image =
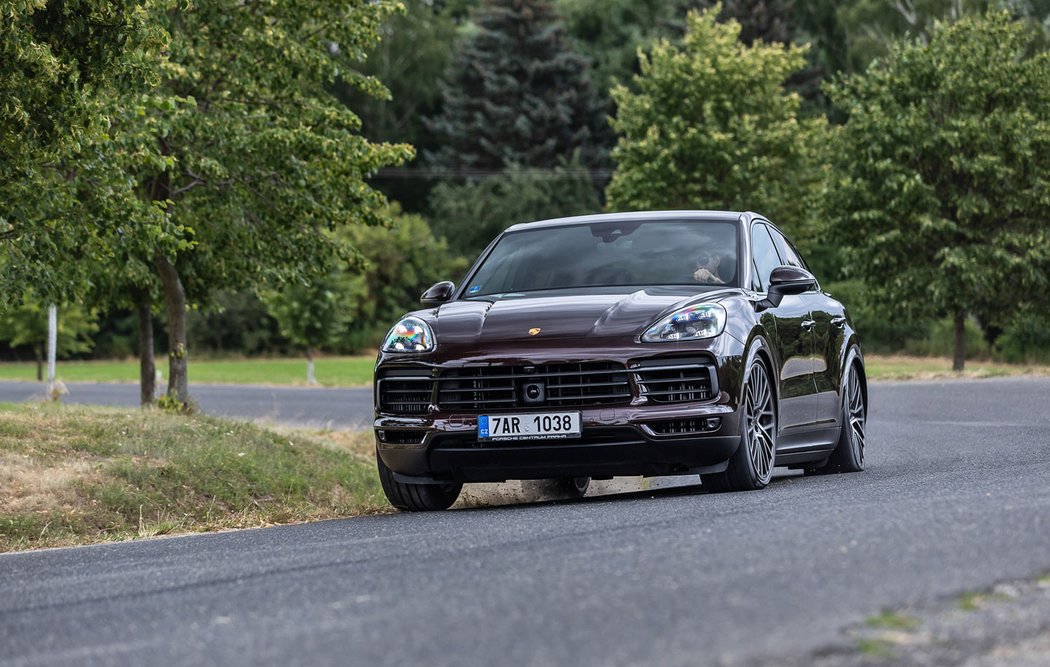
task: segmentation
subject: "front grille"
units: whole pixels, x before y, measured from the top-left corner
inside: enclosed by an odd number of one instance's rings
[[[586,363],[552,364],[529,366],[502,366],[468,367],[446,371],[439,380],[437,402],[442,409],[455,410],[486,410],[512,408],[575,407],[624,404],[630,402],[631,394],[625,366],[610,362],[590,362]],[[542,385],[542,396],[529,402],[525,397],[526,386]]]
[[[380,378],[378,382],[378,390],[379,410],[388,413],[408,415],[419,415],[427,413],[431,404],[432,388],[432,379],[426,376],[396,374],[393,372]]]
[[[645,362],[632,370],[635,374],[641,395],[656,403],[677,403],[707,401],[715,397],[716,393],[715,380],[715,369],[711,364],[703,361],[685,360],[662,360]]]

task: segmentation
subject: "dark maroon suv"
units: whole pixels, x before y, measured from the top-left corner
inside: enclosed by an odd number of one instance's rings
[[[816,472],[859,471],[863,466],[867,393],[860,343],[843,305],[822,291],[799,253],[776,227],[756,213],[666,211],[583,216],[515,225],[493,240],[459,285],[442,281],[422,295],[423,309],[406,314],[384,339],[375,370],[375,428],[379,474],[390,503],[403,510],[443,510],[455,501],[464,483],[554,477],[583,493],[588,479],[627,475],[699,474],[705,491],[757,490],[768,483],[776,465]]]

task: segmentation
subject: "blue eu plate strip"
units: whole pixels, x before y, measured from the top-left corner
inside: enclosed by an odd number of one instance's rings
[[[488,416],[479,416],[478,421],[478,438],[486,438],[490,437],[489,426],[489,420]]]

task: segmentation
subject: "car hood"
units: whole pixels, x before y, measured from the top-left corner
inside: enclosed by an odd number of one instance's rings
[[[719,290],[700,293],[664,288],[649,288],[628,293],[533,295],[503,295],[491,299],[461,300],[444,304],[430,313],[429,319],[435,327],[438,340],[446,343],[463,342],[483,343],[530,339],[529,329],[540,328],[537,340],[591,336],[635,336],[664,314],[693,303],[720,301],[738,290]]]

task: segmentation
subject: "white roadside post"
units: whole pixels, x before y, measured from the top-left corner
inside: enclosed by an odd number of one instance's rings
[[[57,339],[57,308],[54,304],[48,307],[48,340],[47,359],[48,363],[47,384],[47,395],[54,400],[55,394],[56,357]]]

